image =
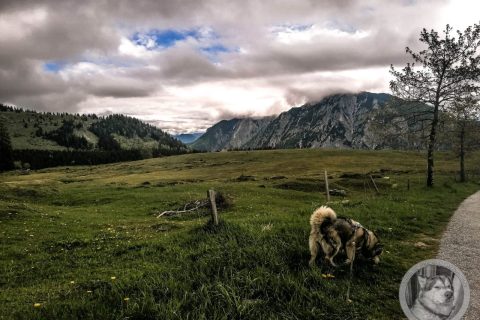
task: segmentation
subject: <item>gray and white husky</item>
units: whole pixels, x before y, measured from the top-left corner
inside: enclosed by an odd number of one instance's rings
[[[417,277],[420,288],[417,298],[411,310],[416,317],[421,320],[441,320],[448,319],[454,308],[454,287],[451,278],[443,275],[438,275],[431,277],[425,277],[418,275]]]

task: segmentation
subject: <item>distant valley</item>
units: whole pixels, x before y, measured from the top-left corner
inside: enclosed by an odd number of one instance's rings
[[[189,144],[194,142],[195,141],[204,134],[200,132],[196,132],[198,133],[185,133],[174,135],[175,138],[185,144]]]

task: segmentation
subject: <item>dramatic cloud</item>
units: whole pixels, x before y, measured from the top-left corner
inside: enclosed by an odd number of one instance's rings
[[[406,62],[405,47],[419,48],[418,37],[423,27],[441,30],[448,23],[460,29],[477,22],[478,5],[473,1],[422,0],[362,1],[346,0],[300,1],[274,0],[257,1],[189,0],[174,1],[130,0],[77,1],[71,0],[2,0],[0,7],[0,101],[41,110],[107,114],[122,113],[137,117],[172,132],[202,131],[223,118],[272,115],[309,101],[314,101],[334,92],[363,91],[388,91],[389,64],[401,65]]]

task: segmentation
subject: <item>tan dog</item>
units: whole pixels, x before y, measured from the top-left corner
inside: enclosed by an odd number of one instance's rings
[[[438,275],[428,278],[417,275],[418,281],[420,287],[420,291],[416,300],[411,310],[414,315],[419,319],[434,320],[440,320],[447,319],[454,308],[454,289],[451,278],[442,275]]]
[[[311,258],[309,262],[310,266],[314,266],[316,258],[320,249],[323,251],[326,260],[333,266],[337,266],[333,260],[338,253],[343,249],[346,253],[347,259],[344,264],[350,264],[354,260],[354,255],[360,253],[365,257],[372,259],[375,263],[379,263],[379,257],[383,250],[378,238],[375,233],[363,227],[360,223],[348,218],[337,218],[336,213],[330,207],[322,206],[314,211],[310,219],[311,231],[309,239],[309,246],[311,254]]]

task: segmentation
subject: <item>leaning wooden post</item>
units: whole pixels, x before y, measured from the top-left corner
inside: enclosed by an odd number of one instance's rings
[[[379,190],[371,174],[370,177],[370,178],[377,193],[379,193]]]
[[[215,192],[213,189],[209,189],[207,194],[210,201],[211,207],[212,219],[212,223],[213,221],[214,225],[218,225],[218,215],[217,211],[216,202],[215,198],[216,198]]]
[[[325,187],[327,202],[331,201],[330,200],[330,196],[329,189],[328,179],[327,170],[324,171],[325,181]]]

